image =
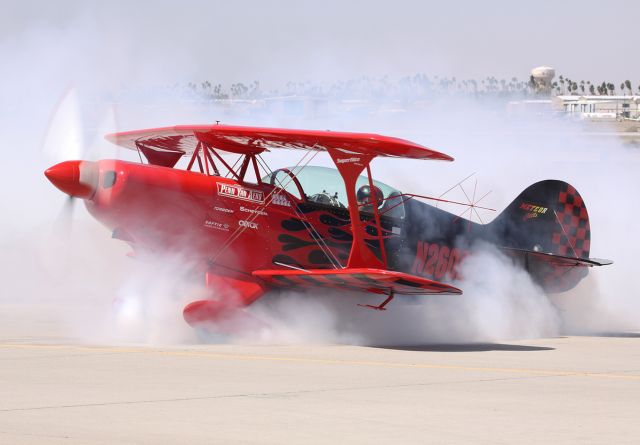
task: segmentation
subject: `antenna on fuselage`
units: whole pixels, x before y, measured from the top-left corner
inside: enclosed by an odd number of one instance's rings
[[[476,174],[476,172],[472,173],[454,185],[437,197],[441,198],[455,189],[459,188],[464,195],[468,203],[468,208],[458,215],[457,216],[456,220],[465,217],[466,213],[469,212],[469,221],[473,223],[474,213],[478,220],[481,224],[485,224],[477,209],[480,208],[484,210],[493,210],[478,206],[479,203],[490,194],[492,193],[492,189],[476,200],[476,195],[478,183],[477,179],[475,180],[473,193],[471,198],[463,186],[466,181]]]

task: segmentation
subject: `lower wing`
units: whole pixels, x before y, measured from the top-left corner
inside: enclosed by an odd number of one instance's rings
[[[400,272],[387,270],[366,268],[346,268],[342,269],[282,270],[254,270],[253,275],[277,287],[333,288],[380,294],[417,295],[442,294],[463,294],[460,289],[444,283]]]

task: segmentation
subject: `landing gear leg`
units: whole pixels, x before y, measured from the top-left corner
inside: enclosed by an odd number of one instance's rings
[[[389,290],[389,295],[382,303],[377,306],[370,305],[366,305],[358,304],[358,306],[372,309],[380,311],[382,311],[386,310],[385,306],[394,299],[394,294],[393,290]]]

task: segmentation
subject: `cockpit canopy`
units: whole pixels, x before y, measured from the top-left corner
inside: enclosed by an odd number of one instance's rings
[[[299,168],[294,167],[279,169],[262,179],[262,181],[281,188],[300,200],[305,200],[311,203],[345,209],[348,205],[344,182],[337,169],[317,166],[307,166],[294,174]],[[386,184],[373,180],[374,185],[382,191],[383,199],[378,208],[381,215],[398,218],[404,218],[403,199],[399,190],[393,188]],[[359,175],[356,185],[356,190],[369,185],[368,177]],[[361,208],[360,210],[365,213],[372,212],[372,209]]]

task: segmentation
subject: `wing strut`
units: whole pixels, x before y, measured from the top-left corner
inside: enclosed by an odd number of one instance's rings
[[[348,259],[347,268],[359,268],[363,267],[381,269],[386,269],[386,263],[377,258],[376,256],[367,245],[364,237],[365,231],[360,216],[359,206],[356,195],[356,183],[363,170],[369,167],[369,164],[376,155],[365,154],[354,152],[347,150],[327,147],[327,150],[341,175],[345,184],[352,229],[353,240],[350,254]],[[378,235],[381,241],[380,245],[384,253],[384,246],[381,239],[382,233],[379,223],[379,214],[377,221]],[[374,203],[373,207],[377,207]]]
[[[380,220],[380,216],[378,208],[378,197],[373,198],[369,197],[376,200],[373,202],[371,204],[373,208],[378,237],[379,244],[381,255],[385,268],[388,268],[388,264],[387,260],[386,251],[384,245],[382,229]],[[370,164],[367,164],[366,168],[370,190],[374,191],[375,190],[371,173]],[[391,295],[389,300],[383,304],[381,310],[387,302],[393,299]]]

